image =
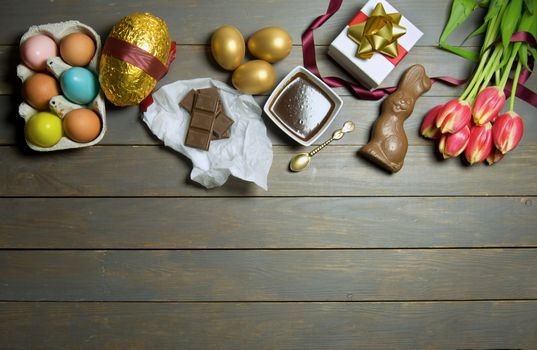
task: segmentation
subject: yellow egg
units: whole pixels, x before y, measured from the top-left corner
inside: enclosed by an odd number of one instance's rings
[[[245,44],[243,36],[237,28],[228,24],[217,29],[213,34],[211,38],[211,51],[214,58],[219,65],[226,70],[234,70],[241,64],[245,54]]]
[[[25,135],[27,140],[34,145],[44,148],[48,148],[53,146],[59,142],[63,135],[62,130],[62,120],[56,115],[49,112],[38,112],[29,119],[25,126]]]
[[[232,82],[235,88],[244,93],[251,94],[259,94],[267,91],[273,88],[276,82],[276,74],[272,65],[262,60],[252,60],[238,67],[234,72],[232,76]]]
[[[248,50],[254,57],[273,63],[283,59],[289,55],[292,49],[292,39],[288,32],[279,27],[271,26],[256,31],[248,40]]]

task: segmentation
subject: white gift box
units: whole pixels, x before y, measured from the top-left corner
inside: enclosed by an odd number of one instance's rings
[[[398,56],[394,58],[378,53],[374,53],[370,59],[363,59],[355,57],[359,46],[347,35],[348,30],[351,25],[365,21],[372,12],[378,3],[382,4],[387,14],[399,12],[385,0],[369,0],[353,19],[349,23],[329,46],[328,54],[356,79],[367,88],[372,89],[378,87],[393,69],[406,55],[421,37],[424,34],[405,17],[401,16],[400,25],[406,28],[406,33],[398,39]]]

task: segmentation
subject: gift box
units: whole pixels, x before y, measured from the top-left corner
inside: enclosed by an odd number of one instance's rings
[[[421,37],[423,33],[403,16],[398,14],[398,11],[385,0],[369,0],[329,46],[328,54],[358,81],[371,90],[378,87],[398,63],[402,60]],[[368,20],[373,20],[380,3],[387,14],[386,19],[378,17],[377,23],[369,23]],[[370,47],[369,41],[382,40],[383,35],[398,39],[390,41],[385,39],[384,44],[375,45],[377,49]],[[357,44],[363,36],[356,37],[357,27],[361,27],[357,33],[364,35],[371,33],[370,40],[362,45]],[[363,55],[371,58],[363,58],[357,57],[359,51],[372,51]],[[379,23],[383,24],[394,21],[379,30]]]

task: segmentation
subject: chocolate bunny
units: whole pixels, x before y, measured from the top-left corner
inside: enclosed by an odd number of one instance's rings
[[[373,130],[370,142],[360,149],[359,153],[368,159],[387,170],[394,173],[398,171],[402,168],[404,160],[408,147],[408,141],[403,126],[404,121],[410,116],[413,111],[416,100],[431,88],[431,81],[427,75],[423,66],[419,65],[413,65],[405,71],[399,83],[396,91],[386,98],[382,104],[382,111],[380,117],[376,120]]]

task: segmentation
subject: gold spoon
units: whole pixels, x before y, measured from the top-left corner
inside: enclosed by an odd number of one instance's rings
[[[330,143],[335,140],[340,140],[344,135],[346,133],[353,131],[355,127],[354,123],[352,121],[348,121],[344,123],[342,128],[334,131],[331,138],[326,141],[313,150],[309,152],[300,153],[296,155],[290,160],[289,167],[291,171],[295,172],[299,172],[305,170],[308,166],[313,156],[325,147]]]

